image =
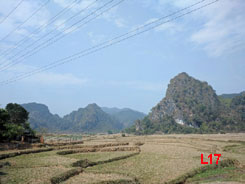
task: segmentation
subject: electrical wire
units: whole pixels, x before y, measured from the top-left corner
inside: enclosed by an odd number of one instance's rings
[[[13,12],[14,14],[14,12],[24,1],[25,0],[20,0],[18,4],[4,17],[0,22],[1,25]]]
[[[88,49],[86,49],[70,56],[64,58],[53,62],[40,68],[34,70],[30,72],[11,78],[11,79],[0,82],[0,85],[6,85],[29,77],[38,73],[40,73],[46,71],[63,64],[76,60],[80,58],[94,53],[104,49],[111,46],[119,43],[139,35],[156,28],[162,25],[170,22],[197,11],[204,8],[209,6],[219,1],[220,0],[216,0],[196,8],[188,11],[172,18],[163,22],[160,21],[163,20],[163,17],[155,21],[152,21],[155,23],[149,23],[151,24],[158,23],[150,27],[142,30],[131,35],[125,34],[122,35],[129,35],[125,37],[119,36],[105,42],[103,42],[103,45],[99,44],[95,46]],[[138,31],[140,28],[138,28],[134,30]],[[187,8],[185,8],[181,10],[187,10]],[[144,25],[140,27],[144,28],[145,25]],[[192,5],[188,7],[192,7],[195,5]],[[170,15],[164,17],[170,17],[171,13]],[[148,25],[150,24],[145,24]],[[121,39],[116,39],[119,38]]]
[[[97,12],[116,0],[111,0],[105,4],[91,13],[85,17],[81,19],[67,28],[61,32],[60,32],[48,40],[45,41],[39,45],[34,48],[31,48],[31,50],[22,55],[13,62],[4,66],[0,69],[0,72],[4,71],[9,68],[19,63],[28,57],[29,57],[35,54],[41,50],[55,43],[69,34],[66,33],[67,30],[70,30],[69,33],[73,32],[76,30],[89,23],[93,20],[100,16],[106,12],[122,3],[122,2],[126,0],[121,0],[115,4],[99,13],[96,15]],[[93,17],[87,21],[82,24],[78,26],[77,25],[87,18],[94,15],[96,16],[94,17]]]
[[[0,40],[0,42],[2,42],[7,38],[13,33],[26,23],[28,21],[35,15],[43,8],[51,1],[49,0],[48,0],[44,3],[36,10],[25,20],[19,25],[14,29],[11,31],[5,36]]]
[[[63,15],[67,12],[77,4],[77,1],[80,2],[82,1],[80,0],[74,0],[73,2],[65,7],[49,20],[48,23],[44,23],[30,33],[29,36],[22,39],[15,44],[14,43],[14,47],[9,48],[4,51],[1,55],[3,55],[5,56],[10,54],[15,49],[19,48],[22,44],[27,42],[28,40],[32,38],[37,34],[47,27],[55,22],[59,17]]]

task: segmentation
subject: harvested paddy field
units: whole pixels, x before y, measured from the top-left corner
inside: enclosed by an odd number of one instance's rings
[[[100,135],[88,136],[76,144],[55,144],[55,139],[52,137],[53,143],[45,146],[47,147],[39,149],[47,149],[47,151],[37,153],[21,154],[8,158],[0,159],[0,178],[1,183],[80,183],[90,184],[95,183],[125,183],[158,184],[167,182],[172,183],[178,183],[176,179],[184,183],[210,183],[221,182],[245,183],[245,134],[240,134],[223,134],[201,135],[163,135],[141,136],[129,136],[123,137],[119,134],[115,135]],[[207,165],[201,165],[201,154],[204,154],[204,161],[209,161],[208,155],[216,153],[221,154],[220,163],[228,159],[236,160],[223,167],[207,169],[200,171],[198,169]],[[15,152],[19,150],[12,150],[10,151],[1,151],[0,155]]]

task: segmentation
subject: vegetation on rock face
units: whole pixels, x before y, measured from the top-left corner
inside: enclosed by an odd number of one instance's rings
[[[236,117],[237,120],[238,118],[238,121],[243,122],[245,122],[245,92],[242,93],[238,96],[234,97],[231,102],[230,108],[233,110]]]
[[[21,105],[11,103],[7,105],[5,109],[0,109],[0,140],[3,141],[20,140],[21,136],[25,134],[33,135],[35,134],[33,130],[30,127],[29,123],[27,122],[28,118],[28,113]]]
[[[131,133],[133,132],[137,134],[152,134],[157,132],[168,133],[199,133],[236,132],[245,131],[245,92],[237,95],[228,102],[221,96],[218,97],[212,87],[208,83],[197,80],[185,73],[181,73],[171,80],[167,90],[166,97],[162,100],[154,107],[152,109],[151,113],[141,121],[136,121],[134,126],[126,130],[126,132]]]
[[[29,121],[32,128],[40,132],[78,132],[95,133],[104,132],[104,133],[108,132],[110,133],[117,132],[123,129],[123,128],[131,126],[136,119],[142,119],[145,115],[145,114],[129,109],[107,108],[105,107],[101,108],[95,104],[91,104],[84,108],[79,108],[78,110],[71,113],[67,115],[62,118],[57,115],[51,113],[46,105],[34,103],[21,104],[29,113]]]
[[[95,104],[90,104],[84,108],[80,108],[76,111],[74,111],[67,115],[62,118],[57,115],[53,115],[49,110],[47,106],[42,104],[30,103],[21,105],[30,113],[29,118],[30,123],[32,128],[41,132],[41,131],[46,130],[50,132],[80,132],[93,133],[106,132],[108,131],[117,132],[124,128],[123,124],[116,119],[112,116],[104,112],[100,107]]]
[[[49,131],[56,131],[60,129],[59,127],[61,127],[64,123],[64,121],[58,115],[54,115],[51,113],[46,105],[35,103],[30,103],[26,104],[22,104],[22,108],[23,106],[29,113],[29,121],[31,125],[32,128],[41,132],[42,131],[46,130],[45,129]]]
[[[102,110],[98,105],[94,104],[91,104],[87,106],[88,107],[78,109],[77,111],[74,111],[64,117],[64,120],[67,121],[72,131],[89,132],[97,133],[100,132],[106,132],[110,130],[118,131],[122,129],[123,125],[115,120],[109,115]]]

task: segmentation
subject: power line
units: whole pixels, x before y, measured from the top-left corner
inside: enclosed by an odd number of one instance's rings
[[[99,8],[91,13],[87,16],[84,19],[84,17],[68,28],[66,28],[62,31],[53,36],[52,38],[46,41],[45,41],[39,45],[34,48],[34,49],[30,49],[30,51],[28,51],[24,54],[19,57],[17,57],[17,60],[13,63],[9,63],[1,68],[0,71],[0,72],[22,61],[24,59],[23,57],[28,55],[28,54],[33,52],[36,49],[42,47],[40,46],[44,45],[49,42],[56,37],[63,34],[72,27],[73,27],[77,24],[96,13],[98,11],[114,1],[115,0],[110,0],[110,1]],[[91,6],[99,0],[97,0],[95,1],[89,5],[84,9],[78,12],[78,13],[71,17],[61,25],[59,26],[62,27],[68,21],[69,21],[77,16],[87,9]],[[30,44],[32,45],[29,45],[19,52],[10,58],[8,59],[12,59],[19,55],[22,51],[24,51],[28,48],[32,46],[34,44]],[[57,29],[55,29],[47,33],[43,38],[42,36],[39,40],[35,41],[35,43],[39,41],[50,34],[51,33],[55,31]],[[21,57],[23,59],[20,61],[19,61]],[[38,51],[40,50],[42,49],[38,49]],[[65,34],[63,37],[66,36]],[[50,43],[49,45],[51,45]]]
[[[17,48],[21,46],[23,44],[21,43],[26,43],[30,38],[34,38],[32,37],[37,34],[45,28],[53,23],[61,16],[67,12],[75,5],[77,1],[80,2],[81,0],[74,0],[73,2],[65,7],[49,20],[48,23],[45,23],[41,25],[36,29],[31,32],[28,37],[26,37],[22,39],[15,44],[15,46],[5,50],[1,55],[5,55],[5,56],[10,54],[12,50]]]
[[[21,54],[23,51],[27,51],[25,50],[32,47],[31,46],[35,44],[36,43],[37,43],[41,40],[42,40],[60,28],[63,28],[61,27],[65,26],[65,24],[78,16],[83,12],[85,11],[95,4],[98,0],[96,0],[94,1],[87,6],[85,8],[78,12],[74,15],[70,17],[61,24],[55,28],[44,35],[30,44],[26,47],[11,57],[7,59],[11,59],[10,60]],[[111,0],[110,3],[113,1],[115,0]],[[84,20],[84,18],[81,19]],[[60,34],[59,32],[58,34]],[[18,60],[18,57],[17,58]]]
[[[110,46],[121,42],[130,38],[138,35],[155,28],[161,25],[169,22],[184,16],[198,10],[210,5],[218,1],[218,0],[212,2],[200,7],[183,14],[164,22],[158,24],[140,32],[121,39],[119,40],[116,39],[124,36],[128,34],[136,31],[146,26],[156,23],[165,18],[184,10],[188,8],[188,7],[159,19],[150,23],[144,25],[132,31],[117,37],[113,38],[113,39],[102,43],[88,49],[86,49],[80,52],[73,55],[67,57],[63,59],[56,61],[41,68],[33,71],[26,74],[24,75],[32,75],[52,68],[65,63],[72,61],[81,57],[85,56],[103,49]],[[117,41],[112,42],[115,39]],[[96,48],[100,46],[103,46],[99,48]],[[205,0],[204,0],[200,2],[207,1]],[[191,5],[190,7],[194,6],[195,5]],[[22,77],[25,78],[26,78],[26,76]],[[21,75],[22,76],[17,76],[19,77],[23,76]],[[108,45],[103,45],[106,44]]]
[[[45,48],[55,43],[61,39],[68,35],[68,34],[64,33],[68,30],[72,30],[68,33],[70,33],[89,23],[90,22],[100,16],[106,12],[122,3],[122,2],[126,0],[120,0],[119,2],[104,10],[100,13],[96,15],[94,14],[96,13],[100,10],[107,6],[107,5],[111,3],[116,0],[111,0],[105,4],[91,13],[85,17],[81,19],[67,28],[61,32],[60,32],[48,40],[45,41],[34,48],[22,55],[14,62],[6,65],[2,68],[1,67],[0,72],[5,70],[16,64],[20,63],[22,61],[26,58],[31,56],[35,54],[44,48]],[[76,27],[76,25],[80,23],[87,18],[94,15],[96,16],[92,18],[80,25]]]
[[[41,49],[45,48],[50,45],[54,43],[65,36],[67,35],[61,35],[61,37],[57,39],[50,43],[49,42],[53,40],[55,37],[60,35],[61,34],[57,34],[57,35],[50,39],[46,41],[42,44],[38,46],[33,49],[32,50],[33,53],[29,54],[30,55],[26,55],[26,54],[21,56],[20,58],[24,56],[25,57],[25,56],[29,57],[36,53]],[[156,21],[160,21],[160,19],[164,19],[168,17],[172,16],[178,13],[180,13],[180,12],[197,5],[207,0],[202,0],[198,2],[193,4],[193,5],[187,7],[173,13],[167,16],[161,18],[157,20]],[[21,62],[21,61],[25,59],[26,58],[22,58],[21,60],[18,60],[8,66],[6,66],[8,67],[1,70],[0,68],[0,72],[5,70],[14,65]],[[130,32],[129,32],[124,35],[120,35],[119,38],[123,36],[124,36],[131,33],[132,32],[136,31],[134,30]],[[154,23],[154,21],[152,22],[151,22],[143,26],[149,25]],[[44,45],[43,47],[39,47],[43,45]],[[30,53],[31,52],[27,52],[27,54]],[[113,39],[115,39],[118,38],[117,36],[116,38]],[[83,26],[82,24],[80,27]],[[70,29],[69,27],[68,29]],[[34,49],[34,53],[33,51]]]
[[[20,0],[18,4],[4,17],[0,22],[1,25],[14,11],[24,2],[24,1],[25,0]]]
[[[40,73],[46,71],[63,64],[76,60],[80,58],[94,53],[104,49],[111,46],[119,43],[139,35],[156,28],[162,25],[170,22],[197,11],[204,8],[209,6],[219,1],[220,0],[216,0],[209,3],[203,5],[194,9],[188,11],[172,18],[163,22],[161,22],[161,21],[166,18],[163,17],[156,20],[151,23],[147,24],[135,29],[136,33],[130,35],[129,32],[120,36],[116,37],[112,39],[92,47],[84,50],[72,55],[56,61],[37,69],[21,75],[11,78],[11,79],[0,82],[0,85],[5,85],[18,81],[22,79],[27,78],[38,73]],[[145,29],[144,29],[138,32],[137,31],[145,27],[150,26],[148,25],[153,25]],[[189,9],[187,8],[189,7],[182,9],[178,12]],[[171,17],[173,13],[169,15],[164,17]],[[188,8],[195,6],[196,5],[192,5]],[[122,36],[124,35],[128,35],[126,37]],[[130,31],[131,34],[134,31]]]
[[[28,21],[36,14],[51,1],[49,0],[48,0],[44,3],[36,10],[25,20],[13,30],[9,32],[6,36],[1,39],[0,42],[4,41],[6,38],[7,38],[13,33],[17,30]]]

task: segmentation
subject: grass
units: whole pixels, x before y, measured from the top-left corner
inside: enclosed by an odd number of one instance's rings
[[[22,155],[17,157],[11,158],[6,159],[6,161],[10,162],[11,166],[12,166],[17,169],[26,168],[46,167],[57,166],[61,166],[68,167],[72,162],[77,161],[74,159],[61,157],[56,154],[56,151],[52,151],[50,152],[45,152],[27,155]]]
[[[86,169],[86,171],[91,172],[108,174],[109,173],[115,173],[123,175],[127,175],[131,177],[135,177],[139,179],[141,183],[157,183],[161,182],[164,178],[165,177],[164,170],[166,171],[168,170],[167,166],[170,164],[167,164],[169,159],[164,155],[157,154],[151,153],[141,153],[141,154],[125,160],[122,160],[102,165],[95,166],[90,168]]]
[[[3,160],[9,162],[11,166],[4,167],[0,170],[6,175],[2,175],[1,178],[2,183],[10,183],[8,184],[17,183],[49,183],[51,177],[52,177],[58,173],[62,173],[70,169],[71,162],[72,163],[76,161],[76,159],[71,159],[62,157],[57,155],[55,151],[49,151],[51,152],[46,152],[24,155],[19,156],[11,158],[10,158]]]
[[[244,154],[245,152],[245,144],[243,143],[241,144],[236,144],[228,145],[224,146],[223,151],[228,152],[236,153],[240,154]]]
[[[220,161],[218,165],[214,164],[212,165],[208,165],[202,166],[186,173],[176,178],[175,179],[165,183],[168,184],[183,184],[187,182],[189,180],[193,178],[198,176],[199,175],[205,175],[207,173],[214,173],[217,171],[215,170],[223,169],[229,167],[235,167],[237,168],[240,164],[238,160],[234,159],[226,159],[221,161]]]
[[[64,157],[72,159],[79,159],[79,160],[83,159],[87,159],[94,162],[107,160],[115,157],[124,156],[129,154],[133,152],[97,152],[95,153],[81,153],[65,155]]]
[[[82,184],[80,183],[86,184],[97,183],[108,181],[126,180],[131,180],[133,179],[127,176],[116,174],[107,174],[93,173],[83,172],[78,175],[71,178],[64,182],[62,183],[65,184]]]
[[[224,168],[220,168],[213,170],[208,170],[202,173],[198,174],[191,178],[187,180],[187,183],[202,183],[222,181],[241,181],[245,182],[245,172],[238,168],[234,167],[228,167]]]
[[[65,181],[70,178],[83,172],[84,172],[83,168],[91,167],[95,165],[105,164],[119,160],[126,159],[128,158],[136,155],[140,153],[139,152],[137,153],[131,153],[127,155],[112,158],[102,161],[100,161],[94,162],[87,159],[80,160],[72,164],[73,167],[77,167],[74,169],[70,170],[52,178],[51,179],[51,183],[54,184],[62,182],[60,181]],[[120,180],[102,181],[97,182],[100,183],[108,183],[123,184],[138,183],[138,180],[132,180],[118,179]]]
[[[24,150],[16,151],[4,152],[0,154],[0,160],[12,157],[15,157],[21,155],[28,154],[37,153],[51,151],[54,149],[52,148],[42,148],[40,149],[32,149]]]
[[[138,142],[142,142],[145,144],[140,146],[141,152],[140,154],[129,158],[86,168],[84,172],[72,177],[63,183],[83,183],[88,184],[106,181],[123,181],[130,180],[137,178],[141,184],[159,184],[170,181],[202,166],[200,163],[200,155],[203,153],[206,162],[208,160],[207,156],[212,153],[218,153],[222,154],[221,160],[228,158],[238,159],[243,167],[239,168],[228,167],[224,169],[218,169],[214,171],[201,173],[187,181],[192,182],[220,181],[223,178],[228,181],[233,181],[244,182],[245,154],[244,144],[245,134],[230,134],[220,135],[216,134],[208,135],[163,135],[141,136],[130,136],[122,137],[120,133],[117,135],[94,135],[86,138],[83,145],[95,145],[108,143],[129,142],[131,146]],[[0,160],[0,164],[6,162],[11,163],[0,168],[0,183],[50,183],[51,178],[60,174],[64,173],[75,168],[70,165],[78,160],[87,159],[94,162],[102,161],[121,156],[125,156],[132,152],[123,151],[115,152],[105,152],[81,153],[66,155],[57,155],[56,153],[62,150],[30,154],[26,154],[6,159]],[[63,138],[70,138],[73,136],[59,136]]]

